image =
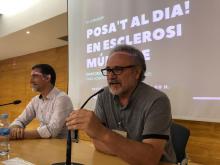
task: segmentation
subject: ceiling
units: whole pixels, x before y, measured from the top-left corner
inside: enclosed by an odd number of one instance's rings
[[[10,34],[6,36],[0,38],[0,60],[1,60],[18,56],[24,55],[35,52],[65,45],[67,45],[67,41],[62,40],[57,38],[59,38],[65,36],[67,36],[67,13],[62,14],[34,25],[18,31]],[[27,29],[29,32],[30,30],[30,34],[26,34]]]

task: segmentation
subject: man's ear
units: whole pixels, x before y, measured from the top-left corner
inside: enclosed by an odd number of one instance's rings
[[[51,78],[51,75],[47,75],[47,78],[50,82]]]
[[[51,78],[51,75],[47,75],[43,77],[45,78],[44,79],[49,82],[50,82]]]
[[[138,81],[140,79],[141,73],[141,68],[142,67],[138,66],[136,68],[136,75],[135,77]]]

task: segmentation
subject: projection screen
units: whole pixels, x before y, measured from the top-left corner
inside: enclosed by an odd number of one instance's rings
[[[159,0],[94,0],[90,1],[86,0],[68,0],[68,20],[69,42],[69,83],[68,92],[73,102],[74,108],[79,108],[82,103],[92,94],[101,88],[107,85],[106,78],[102,76],[100,69],[105,67],[109,52],[114,46],[121,44],[130,44],[140,49],[143,53],[145,57],[147,69],[146,78],[144,82],[166,93],[169,97],[171,102],[173,118],[178,119],[203,121],[220,122],[220,87],[219,65],[220,57],[219,52],[220,34],[219,30],[220,24],[220,12],[219,8],[220,4],[220,0]],[[94,111],[95,98],[85,107]]]

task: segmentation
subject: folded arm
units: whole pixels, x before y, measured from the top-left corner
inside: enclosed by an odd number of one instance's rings
[[[166,140],[160,139],[144,139],[143,142],[134,141],[123,137],[123,136],[117,134],[108,129],[104,128],[103,131],[104,132],[100,131],[100,135],[94,139],[93,139],[96,149],[105,153],[116,155],[130,164],[138,164],[142,165],[143,164],[156,165],[158,164],[163,153]]]
[[[10,130],[10,139],[12,140],[27,139],[34,139],[41,138],[41,137],[38,132],[37,130],[26,130],[18,125],[15,125],[11,127]]]

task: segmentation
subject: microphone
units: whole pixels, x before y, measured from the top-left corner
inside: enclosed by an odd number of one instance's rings
[[[19,100],[15,100],[15,101],[9,103],[1,104],[0,105],[1,106],[9,105],[12,104],[16,104],[14,105],[19,104],[23,101]]]
[[[80,108],[81,109],[83,109],[85,105],[86,105],[89,100],[98,94],[104,91],[103,87],[102,89],[101,89],[88,98]],[[73,141],[77,143],[78,141],[78,130],[74,130],[74,134]]]
[[[67,142],[66,157],[66,162],[58,163],[51,164],[54,165],[83,165],[83,164],[72,162],[71,161],[71,151],[72,147],[71,132],[72,131],[68,130],[67,137]],[[83,109],[85,105],[86,105],[89,100],[98,94],[104,91],[103,87],[102,89],[101,89],[88,98],[80,108],[81,109]],[[74,142],[78,142],[78,130],[74,130],[74,136],[73,138]]]
[[[21,102],[21,100],[17,100],[13,101],[13,104],[20,104]]]

